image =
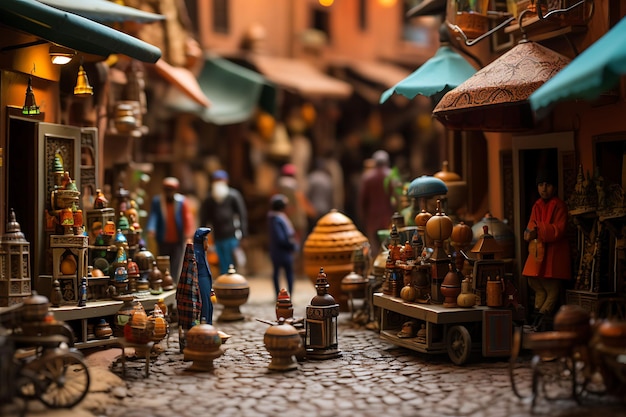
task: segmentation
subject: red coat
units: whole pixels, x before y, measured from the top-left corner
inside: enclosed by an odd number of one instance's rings
[[[537,240],[543,243],[544,251],[543,261],[538,262],[533,254],[529,254],[522,273],[524,276],[548,278],[567,279],[571,278],[570,248],[566,236],[568,213],[566,204],[560,198],[554,197],[547,201],[541,199],[537,200],[533,206],[527,229],[532,230],[537,228]]]

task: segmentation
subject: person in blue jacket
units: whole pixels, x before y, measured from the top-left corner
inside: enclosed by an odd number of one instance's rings
[[[275,290],[277,297],[281,288],[279,281],[281,270],[284,270],[287,282],[287,287],[289,294],[293,294],[294,274],[294,256],[298,249],[298,247],[295,230],[285,211],[289,202],[287,197],[282,194],[276,194],[270,198],[270,209],[267,215],[267,219],[269,238],[269,251],[273,269],[273,279]]]

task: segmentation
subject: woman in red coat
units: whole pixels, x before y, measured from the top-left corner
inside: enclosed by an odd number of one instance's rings
[[[537,314],[534,324],[535,329],[539,327],[544,316],[552,314],[558,302],[561,289],[562,282],[571,278],[570,248],[566,236],[568,212],[565,202],[556,196],[556,182],[554,176],[548,171],[539,171],[537,178],[537,187],[540,197],[533,205],[531,215],[524,234],[524,240],[529,242],[529,254],[522,273],[528,280],[529,286],[535,291],[535,307]]]

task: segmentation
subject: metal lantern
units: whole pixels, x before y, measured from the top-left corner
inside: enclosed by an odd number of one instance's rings
[[[332,296],[328,292],[329,284],[325,273],[321,267],[315,285],[317,293],[313,298],[310,304],[306,309],[306,319],[305,328],[306,334],[305,343],[306,355],[307,359],[327,359],[339,357],[337,330],[339,311],[339,305]]]
[[[6,228],[6,234],[0,237],[0,306],[5,307],[21,303],[24,298],[31,295],[30,245],[22,232],[13,210],[11,210],[10,219]]]

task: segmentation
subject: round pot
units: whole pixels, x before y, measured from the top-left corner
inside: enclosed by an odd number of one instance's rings
[[[213,283],[213,289],[215,292],[217,302],[225,307],[217,320],[223,321],[234,321],[244,319],[244,315],[240,311],[239,307],[245,303],[249,296],[250,286],[246,279],[241,275],[236,272],[235,268],[231,265],[227,273],[219,276]]]
[[[334,209],[319,219],[314,228],[305,241],[303,248],[303,258],[304,272],[315,285],[319,271],[323,268],[330,286],[328,292],[333,296],[340,306],[340,311],[349,311],[348,300],[348,294],[342,291],[341,286],[342,279],[353,270],[352,256],[355,249],[368,241],[366,237],[358,230],[351,219],[338,211]]]
[[[264,335],[264,343],[266,348],[270,354],[272,359],[268,367],[270,370],[281,371],[286,371],[298,368],[297,367],[296,355],[303,347],[301,335],[295,327],[289,324],[285,323],[284,319],[279,319],[278,325],[269,326]]]

